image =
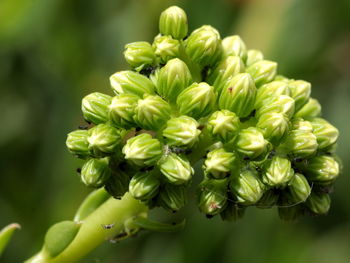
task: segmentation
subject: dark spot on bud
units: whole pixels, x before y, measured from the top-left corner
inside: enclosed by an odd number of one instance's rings
[[[233,89],[233,87],[229,87],[228,90],[229,93],[231,93]]]
[[[76,171],[78,174],[81,174],[81,168],[77,168]]]
[[[137,132],[141,131],[142,129],[140,127],[136,127],[135,130]]]
[[[206,214],[206,218],[210,219],[214,217],[213,215]]]
[[[148,77],[149,77],[149,75],[153,73],[155,71],[156,67],[152,66],[149,66],[145,68],[140,71],[140,74],[144,75]]]
[[[199,125],[198,128],[200,130],[202,130],[206,127],[203,125]]]
[[[245,161],[250,160],[250,157],[246,156],[243,158]]]

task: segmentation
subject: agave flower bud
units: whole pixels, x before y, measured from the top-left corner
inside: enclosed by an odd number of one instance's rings
[[[224,178],[228,175],[231,170],[237,166],[237,157],[234,153],[225,151],[225,149],[221,148],[220,148],[209,152],[206,159],[204,163],[204,168],[206,172],[210,174],[213,178],[220,179]]]
[[[143,41],[138,41],[140,42],[135,42],[127,44],[125,47],[124,56],[127,62],[130,66],[134,68],[138,71],[140,71],[144,68],[155,63],[155,58],[156,60],[155,54],[152,47],[150,43]]]
[[[151,80],[144,76],[136,72],[130,71],[121,71],[114,74],[110,77],[110,81],[112,88],[113,89],[115,93],[120,94],[128,93],[136,95],[140,97],[141,98],[145,94],[154,94],[154,90],[155,88]]]
[[[250,49],[252,50],[248,50],[247,53],[246,65],[249,66],[255,63],[264,59],[264,56],[262,52],[258,50],[254,49]]]
[[[162,153],[162,149],[161,144],[159,140],[155,139],[149,134],[145,133],[130,138],[126,143],[122,150],[125,155],[125,159],[129,160],[133,163],[139,166],[152,166],[157,162],[160,157]]]
[[[221,93],[218,104],[220,109],[226,109],[236,113],[238,117],[247,117],[251,113],[254,108],[255,99],[256,95],[256,88],[254,84],[253,80],[249,74],[245,73],[240,73],[235,76],[226,83]]]
[[[224,38],[222,41],[223,53],[224,57],[231,56],[239,56],[244,61],[246,61],[247,55],[247,51],[245,43],[242,40],[238,35],[234,35]]]
[[[335,143],[338,139],[339,133],[338,129],[325,120],[321,118],[315,118],[309,121],[311,122],[313,128],[313,132],[317,139],[318,147],[319,149],[323,149],[328,147]]]
[[[308,82],[301,80],[295,80],[297,81],[293,81],[289,82],[289,87],[291,92],[291,96],[295,101],[295,107],[296,111],[299,111],[308,101],[310,96],[311,90],[311,84]]]
[[[256,62],[248,67],[246,68],[246,72],[250,74],[254,80],[256,86],[258,87],[266,83],[271,82],[275,78],[277,71],[277,63],[272,61],[266,60],[263,60]]]
[[[228,110],[220,110],[222,111],[217,111],[212,114],[208,120],[207,124],[207,128],[210,134],[215,138],[219,139],[220,141],[227,142],[234,138],[238,132],[241,124],[239,119],[236,114]]]
[[[288,83],[291,81],[295,81],[293,79],[289,79],[286,77],[282,75],[276,75],[274,79],[274,81],[280,81]]]
[[[277,203],[279,198],[279,194],[273,189],[269,189],[271,190],[266,191],[260,199],[256,204],[256,208],[257,207],[261,209],[266,209],[271,208]]]
[[[109,106],[109,117],[113,125],[123,128],[129,128],[133,127],[135,123],[133,117],[135,112],[135,108],[137,104],[139,97],[135,95],[131,94],[121,94],[114,97],[113,98],[111,103]]]
[[[308,157],[314,154],[317,150],[318,144],[317,146],[317,141],[316,137],[312,132],[298,129],[299,130],[292,130],[288,135],[286,139],[281,148],[286,149],[284,150],[295,157],[299,157],[301,158]]]
[[[165,35],[169,35],[176,39],[182,39],[186,36],[188,31],[188,27],[187,16],[184,10],[176,6],[171,6],[162,12],[160,17],[159,24],[159,30],[161,34]]]
[[[323,183],[327,183],[332,182],[338,177],[340,169],[339,164],[333,157],[325,155],[320,155],[322,156],[317,156],[310,159],[306,162],[302,164],[300,168],[303,170],[307,179],[314,182]]]
[[[282,187],[284,186],[292,179],[294,175],[294,171],[291,166],[291,162],[287,159],[282,157],[276,156],[275,155],[272,159],[267,162],[265,168],[265,172],[262,177],[262,179],[263,183],[269,186],[274,187]]]
[[[162,127],[170,117],[171,109],[170,105],[159,96],[155,95],[145,95],[143,99],[138,100],[137,107],[136,105],[134,119],[137,124],[144,129],[149,130],[156,130]]]
[[[214,86],[215,92],[218,94],[220,94],[226,83],[226,82],[239,73],[243,73],[245,68],[242,59],[238,56],[228,56],[222,60],[210,74],[207,79],[208,83]]]
[[[110,176],[111,174],[111,170],[109,167],[109,160],[106,156],[105,158],[97,159],[89,159],[83,166],[81,170],[81,179],[84,184],[89,187],[99,188],[99,187],[103,186]]]
[[[201,118],[206,116],[213,111],[216,104],[216,96],[214,92],[214,88],[206,83],[202,82],[200,83],[194,83],[179,94],[177,100],[177,104],[179,111],[181,114],[190,116],[197,119]]]
[[[85,158],[89,156],[88,139],[88,131],[86,130],[75,130],[77,131],[70,132],[67,137],[66,144],[67,147],[69,151],[70,152],[80,158]]]
[[[254,127],[249,127],[249,128],[241,130],[236,141],[236,143],[237,151],[246,156],[253,159],[256,158],[266,152],[268,142],[264,139],[262,132],[258,129]]]
[[[89,130],[89,138],[88,136],[89,148],[90,152],[95,156],[102,156],[109,155],[115,152],[116,152],[117,149],[121,141],[121,132],[117,129],[109,125],[105,124],[99,124]]]
[[[115,170],[113,170],[111,175],[105,184],[105,189],[109,194],[115,198],[120,199],[128,190],[131,177],[128,173],[119,169]]]
[[[297,111],[294,115],[294,117],[301,118],[306,118],[317,117],[321,115],[321,106],[317,99],[311,98],[310,98],[308,102]]]
[[[186,203],[186,187],[182,186],[177,186],[169,184],[166,184],[161,188],[158,199],[158,204],[165,209],[172,212],[175,212],[182,208]]]
[[[312,124],[308,121],[305,120],[301,118],[293,118],[292,125],[292,129],[295,130],[300,130],[309,132],[313,132],[313,128]]]
[[[167,63],[159,72],[157,80],[157,91],[159,95],[175,103],[178,94],[192,83],[192,79],[191,74],[186,64],[181,60],[177,58],[168,61]]]
[[[187,183],[191,180],[192,176],[194,173],[194,171],[190,163],[185,156],[180,156],[173,153],[170,153],[170,154],[163,157],[159,162],[159,168],[161,172],[165,177],[168,182],[172,184],[179,185]]]
[[[216,180],[212,179],[207,179],[200,183],[199,188],[200,193],[199,198],[198,205],[200,210],[207,215],[211,215],[212,216],[217,214],[224,210],[227,202],[227,180],[225,179]]]
[[[290,123],[286,115],[282,113],[272,112],[264,114],[259,118],[257,125],[256,123],[256,128],[260,128],[263,134],[265,139],[266,139],[270,142],[275,145],[279,144],[281,140],[283,140],[287,135],[289,131],[290,125]]]
[[[242,218],[243,218],[245,211],[246,207],[242,206],[239,206],[239,205],[232,202],[227,202],[227,204],[225,208],[220,214],[222,220],[227,221],[236,221]]]
[[[302,210],[299,204],[294,206],[289,206],[283,207],[283,206],[278,208],[278,214],[280,219],[287,222],[295,222],[302,214]]]
[[[166,128],[163,131],[163,135],[166,139],[169,145],[174,146],[187,146],[191,147],[198,139],[198,137],[201,131],[197,129],[198,125],[197,121],[191,117],[185,116],[181,116],[176,118],[172,118],[168,120]]]
[[[84,118],[86,121],[91,122],[95,124],[99,124],[108,121],[108,107],[111,102],[112,98],[111,96],[102,93],[96,92],[94,92],[84,97],[82,101],[82,110]]]
[[[256,115],[258,118],[264,114],[272,112],[276,112],[285,114],[289,119],[293,116],[295,108],[294,101],[292,98],[286,95],[278,95],[280,96],[275,96],[270,99],[271,100],[265,101],[264,105],[257,109]]]
[[[299,173],[295,173],[294,177],[292,179],[288,184],[288,198],[290,203],[295,204],[300,203],[306,201],[306,200],[309,196],[311,192],[311,188],[305,176]]]
[[[231,181],[229,185],[230,189],[235,196],[237,200],[237,202],[245,205],[249,205],[256,204],[264,194],[264,185],[260,180],[255,172],[251,170],[246,170],[241,172],[236,176],[232,176]]]
[[[151,172],[139,172],[134,175],[131,180],[129,186],[129,191],[134,198],[140,200],[147,200],[153,198],[158,192],[158,191],[160,184],[160,180]]]
[[[269,99],[270,101],[272,97],[277,97],[281,95],[290,95],[290,91],[288,85],[288,83],[281,81],[273,81],[271,82],[266,84],[262,86],[258,89],[257,94],[255,105],[256,108],[260,108],[264,105],[268,103]]]
[[[305,204],[312,213],[320,215],[321,214],[325,214],[329,211],[331,200],[329,194],[323,193],[318,193],[312,192],[308,199],[307,199]]]
[[[220,35],[218,31],[214,28],[208,25],[205,25],[193,31],[187,39],[185,43],[185,51],[188,56],[192,61],[201,65],[202,66],[210,65],[214,64],[219,57],[221,50],[221,44]]]
[[[176,39],[174,39],[170,36],[163,36],[159,35],[154,39],[153,46],[155,55],[157,56],[160,61],[160,63],[164,64],[169,60],[175,58],[179,56],[180,48],[180,41]]]

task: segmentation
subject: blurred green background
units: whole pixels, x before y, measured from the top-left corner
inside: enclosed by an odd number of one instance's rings
[[[19,222],[23,227],[14,237],[0,262],[21,262],[39,249],[46,229],[55,222],[72,218],[76,209],[88,191],[80,182],[75,170],[81,163],[69,154],[65,147],[66,134],[83,123],[80,108],[81,98],[94,90],[111,94],[109,86],[109,75],[127,67],[122,55],[124,45],[129,42],[141,40],[152,41],[157,32],[159,14],[165,8],[175,3],[187,11],[191,31],[203,24],[211,24],[221,32],[222,37],[232,34],[240,34],[250,48],[262,49],[268,59],[279,61],[279,72],[291,78],[304,79],[313,83],[312,96],[320,100],[323,107],[323,115],[339,128],[341,133],[338,150],[344,164],[343,174],[336,184],[335,191],[332,195],[332,208],[327,216],[315,218],[304,218],[295,224],[287,224],[279,221],[276,210],[249,209],[244,219],[236,223],[221,222],[219,218],[207,220],[192,203],[183,213],[187,219],[186,230],[175,234],[153,233],[141,233],[138,237],[115,244],[105,243],[81,262],[176,263],[181,262],[272,262],[317,262],[350,263],[350,216],[349,193],[350,123],[350,0],[331,1],[327,0],[215,0],[168,1],[160,0],[75,0],[0,0],[0,112],[2,121],[0,131],[0,227],[12,222]],[[169,221],[172,216],[161,214],[162,220]]]

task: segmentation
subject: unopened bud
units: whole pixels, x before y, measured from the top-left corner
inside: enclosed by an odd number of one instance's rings
[[[98,159],[94,159],[94,158],[88,160],[83,166],[81,170],[81,179],[84,184],[89,187],[98,188],[104,185],[110,176],[111,174],[111,170],[109,167],[109,160],[106,156],[105,158]]]
[[[231,56],[238,56],[244,61],[246,61],[247,57],[247,51],[245,43],[242,40],[238,35],[234,35],[224,38],[222,41],[223,53],[224,57]]]
[[[117,170],[113,170],[111,175],[105,184],[105,189],[109,194],[115,198],[120,199],[128,190],[131,177],[126,171],[123,171],[119,169]]]
[[[158,191],[160,184],[160,180],[151,172],[139,172],[134,175],[131,180],[129,186],[129,191],[134,198],[140,200],[147,200],[153,198],[158,192]]]
[[[324,119],[320,118],[315,118],[309,121],[311,122],[313,128],[313,132],[317,139],[318,147],[319,149],[323,149],[328,147],[332,145],[337,141],[339,134],[339,132],[337,128],[332,125]]]
[[[264,59],[264,56],[262,52],[258,50],[254,49],[250,49],[252,50],[248,50],[247,53],[246,65],[249,66],[255,63]]]
[[[165,35],[169,35],[176,39],[182,39],[186,36],[188,31],[188,27],[187,16],[184,10],[176,6],[171,6],[162,12],[160,17],[159,24],[159,30],[161,34]]]
[[[69,151],[70,152],[78,157],[83,159],[89,156],[88,139],[88,131],[86,130],[75,130],[77,131],[70,132],[67,137],[66,144],[67,147]]]
[[[266,191],[260,199],[256,204],[256,208],[257,207],[261,209],[268,209],[273,207],[277,203],[279,198],[279,194],[273,189],[269,189],[271,190]]]
[[[262,132],[258,129],[254,127],[249,127],[249,128],[241,130],[236,141],[236,143],[237,151],[246,156],[253,159],[258,157],[261,155],[266,152],[268,142],[264,139]]]
[[[224,210],[227,202],[227,179],[221,179],[220,180],[214,179],[207,179],[200,183],[199,188],[199,192],[200,192],[199,196],[198,205],[200,210],[207,215],[211,215],[212,216],[217,214]]]
[[[173,153],[170,153],[170,154],[163,157],[158,164],[161,172],[165,177],[168,182],[172,184],[179,185],[187,183],[191,180],[192,176],[194,173],[194,171],[190,163],[185,156],[180,156]]]
[[[265,139],[266,139],[270,142],[275,145],[278,145],[287,135],[289,131],[290,127],[290,123],[286,115],[282,113],[272,112],[261,115],[255,127],[260,128],[263,134]]]
[[[317,150],[317,146],[318,148],[316,137],[312,132],[303,130],[292,130],[288,135],[285,141],[281,147],[285,149],[285,151],[294,156],[294,157],[298,157],[302,158],[312,156]]]
[[[277,63],[272,61],[266,60],[261,60],[247,67],[246,72],[250,74],[254,80],[256,86],[258,87],[266,83],[271,82],[275,78],[277,71]]]
[[[180,48],[180,41],[176,39],[174,39],[170,36],[162,36],[158,35],[155,39],[153,43],[153,46],[155,54],[158,58],[160,62],[160,63],[164,64],[171,59],[175,58],[179,56]]]
[[[166,184],[161,188],[160,193],[158,199],[158,204],[165,209],[172,212],[175,212],[181,209],[186,203],[186,187],[182,186],[177,186],[169,184]]]
[[[317,99],[311,98],[310,98],[308,102],[303,106],[295,113],[294,117],[307,118],[317,117],[321,115],[321,106]]]
[[[117,149],[120,144],[121,140],[121,131],[107,124],[99,124],[89,130],[89,135],[88,139],[89,145],[89,149],[93,156],[98,156],[96,157],[103,156],[113,154]]]
[[[300,203],[306,201],[306,200],[309,196],[311,192],[311,188],[305,176],[299,173],[295,173],[294,177],[292,179],[288,184],[288,198],[290,203],[295,204]]]
[[[317,156],[310,159],[306,162],[302,164],[300,168],[302,169],[306,176],[308,180],[315,182],[322,183],[327,183],[332,182],[338,177],[340,169],[339,164],[333,157],[325,155],[320,155],[322,156]]]
[[[262,177],[262,181],[267,185],[273,187],[282,187],[286,185],[293,177],[294,175],[294,171],[291,166],[291,162],[287,159],[282,157],[276,156],[274,156],[271,160],[267,161],[266,165],[265,166],[265,171]]]
[[[329,211],[331,200],[329,194],[325,193],[318,193],[312,192],[308,199],[307,199],[305,204],[311,212],[317,215],[325,214]]]
[[[276,112],[285,114],[288,118],[292,117],[294,113],[295,107],[294,99],[286,95],[278,95],[280,96],[275,96],[265,102],[261,107],[257,109],[256,116],[259,117],[263,115],[264,114],[272,112]]]
[[[84,118],[87,121],[96,124],[104,123],[108,121],[108,107],[111,102],[112,98],[111,96],[102,93],[96,92],[94,92],[84,97],[82,101],[82,110]]]
[[[124,56],[127,62],[131,67],[135,68],[136,71],[140,71],[146,67],[154,64],[156,58],[152,47],[150,43],[144,41],[140,41],[138,42],[134,42],[130,43],[125,46]]]
[[[121,94],[114,97],[113,98],[111,103],[109,106],[109,117],[111,120],[112,124],[118,127],[125,128],[130,128],[134,126],[135,124],[133,116],[134,116],[135,112],[135,108],[137,104],[139,97],[135,95],[131,94]]]
[[[229,175],[229,172],[238,165],[237,164],[236,162],[238,158],[237,157],[234,153],[230,152],[228,152],[224,149],[223,148],[219,148],[209,152],[206,159],[205,158],[204,167],[205,171],[210,174],[213,178],[220,179],[224,178]]]
[[[210,134],[215,138],[221,140],[219,141],[227,142],[234,138],[238,132],[241,124],[239,119],[236,114],[228,110],[220,110],[222,111],[217,111],[212,114],[208,120],[207,124],[207,128]]]
[[[292,125],[292,129],[295,130],[299,130],[309,132],[313,132],[313,127],[311,123],[311,122],[308,121],[301,118],[293,118]]]
[[[281,95],[290,95],[290,91],[288,85],[288,83],[281,81],[273,81],[271,82],[266,84],[262,86],[258,89],[257,94],[255,105],[256,109],[261,107],[265,104],[269,103],[269,99],[270,101],[272,97],[277,97]]]
[[[297,81],[293,81],[289,82],[289,87],[291,92],[291,96],[295,101],[295,110],[298,111],[308,102],[310,96],[311,90],[311,84],[308,82],[301,80],[295,80]]]

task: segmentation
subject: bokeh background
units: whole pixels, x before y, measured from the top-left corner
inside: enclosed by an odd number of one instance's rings
[[[40,248],[46,229],[55,222],[72,218],[76,209],[88,191],[80,182],[75,170],[81,163],[67,152],[65,145],[66,134],[83,123],[80,108],[81,98],[90,92],[97,91],[111,94],[108,78],[111,74],[127,67],[122,55],[124,45],[129,42],[141,40],[152,41],[158,30],[158,16],[163,9],[175,3],[186,10],[191,30],[204,24],[210,24],[219,29],[223,37],[232,34],[240,34],[250,48],[262,49],[268,59],[279,61],[279,72],[291,78],[309,80],[313,85],[312,96],[320,100],[323,107],[323,115],[339,128],[341,133],[338,152],[344,163],[343,174],[336,184],[335,191],[332,195],[332,206],[328,216],[313,218],[304,218],[295,224],[282,223],[278,218],[276,210],[249,209],[244,219],[236,223],[221,222],[219,218],[208,220],[191,204],[183,213],[188,220],[185,230],[175,234],[153,233],[141,233],[138,237],[115,244],[105,243],[81,262],[175,263],[236,262],[291,262],[350,263],[350,179],[348,175],[350,158],[350,0],[331,1],[327,0],[212,0],[171,1],[167,0],[75,0],[0,0],[0,7],[0,227],[12,222],[19,222],[23,227],[15,236],[0,262],[20,262],[34,253]],[[169,221],[172,215],[162,215],[161,219]]]

